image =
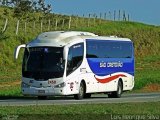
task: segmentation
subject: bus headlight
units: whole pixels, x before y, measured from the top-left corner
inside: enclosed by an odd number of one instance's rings
[[[31,86],[27,84],[23,82],[22,81],[21,86],[24,88],[29,88]]]
[[[61,83],[57,85],[53,86],[56,88],[61,88],[66,86],[67,85],[63,82],[64,83]]]

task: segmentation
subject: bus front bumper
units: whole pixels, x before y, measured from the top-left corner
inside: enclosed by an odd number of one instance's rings
[[[63,88],[53,88],[53,87],[39,88],[34,87],[24,88],[22,86],[21,90],[22,88],[22,94],[24,95],[39,96],[48,96],[61,95],[65,95]]]

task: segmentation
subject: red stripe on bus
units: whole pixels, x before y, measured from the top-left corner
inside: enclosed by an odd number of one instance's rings
[[[107,83],[116,79],[120,77],[127,77],[127,76],[123,74],[119,74],[117,75],[116,75],[109,77],[101,79],[96,77],[95,75],[95,77],[98,82],[103,83]]]

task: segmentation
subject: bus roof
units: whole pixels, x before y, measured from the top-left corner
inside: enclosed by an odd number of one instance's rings
[[[102,40],[108,40],[125,41],[131,41],[130,39],[126,38],[119,38],[115,36],[99,36],[89,32],[73,31],[55,31],[51,32],[45,32],[37,36],[38,37],[26,45],[29,47],[42,46],[55,46],[60,47],[64,46],[69,43],[73,41],[79,40],[84,41],[85,39]]]

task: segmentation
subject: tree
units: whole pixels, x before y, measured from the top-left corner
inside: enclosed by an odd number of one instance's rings
[[[24,17],[24,18],[29,14],[27,13],[33,12],[32,6],[32,2],[28,0],[25,1],[23,0],[15,4],[18,6],[15,6],[14,12],[14,16],[17,17],[21,17],[19,18]]]
[[[45,13],[46,14],[51,12],[52,8],[51,4],[49,4],[45,5],[45,0],[38,0],[37,4],[36,5],[36,11]]]
[[[8,0],[0,0],[0,2],[3,6],[7,6],[7,4]]]
[[[43,12],[44,14],[45,15],[51,12],[52,8],[53,7],[49,4],[45,4],[45,0],[0,0],[0,4],[4,5],[5,6],[13,7],[14,9],[14,17],[19,17],[17,18],[26,17],[29,13],[36,12]]]
[[[4,6],[9,6],[7,7],[14,6],[15,6],[15,4],[19,2],[19,0],[15,1],[17,0],[0,0],[0,3]]]

